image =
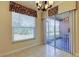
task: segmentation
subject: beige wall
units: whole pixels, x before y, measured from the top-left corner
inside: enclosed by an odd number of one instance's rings
[[[76,55],[79,56],[79,2],[77,2],[77,6],[76,15],[75,24],[76,36],[76,41],[75,39],[76,43]]]
[[[3,55],[5,55],[5,53],[8,53],[13,51],[17,49],[17,50],[21,48],[27,47],[40,44],[43,42],[41,42],[42,40],[41,33],[42,29],[41,31],[41,24],[40,26],[41,22],[41,15],[40,10],[37,15],[38,15],[37,19],[36,20],[37,24],[36,22],[36,33],[37,31],[36,38],[35,39],[29,40],[18,42],[13,43],[12,40],[12,25],[11,21],[12,23],[11,12],[9,12],[9,2],[7,1],[8,2],[4,1],[6,2],[0,2],[0,56]]]
[[[75,9],[76,9],[76,2],[74,1],[68,1],[61,3],[58,8],[58,13],[62,13],[68,11]]]

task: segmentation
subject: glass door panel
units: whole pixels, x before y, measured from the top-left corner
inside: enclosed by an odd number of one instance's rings
[[[53,20],[49,18],[48,17],[45,21],[46,27],[45,25],[46,30],[45,28],[46,32],[46,42],[47,44],[52,43],[50,42],[54,40],[54,20]]]
[[[71,36],[69,36],[70,32],[70,24],[69,26],[70,15],[69,17],[70,13],[69,12],[65,12],[67,13],[64,13],[52,16],[45,19],[45,30],[46,30],[45,34],[46,40],[46,44],[51,45],[53,47],[57,48],[61,50],[63,50],[67,52],[71,52],[71,44],[70,40],[72,39],[68,38]]]

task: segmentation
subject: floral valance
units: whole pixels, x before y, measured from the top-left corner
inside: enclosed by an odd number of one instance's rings
[[[24,14],[35,17],[37,17],[37,11],[34,10],[30,8],[25,7],[19,4],[12,1],[10,1],[10,5],[9,10],[12,11],[19,13]]]
[[[55,7],[48,10],[48,16],[50,16],[54,15],[58,13],[58,6]]]

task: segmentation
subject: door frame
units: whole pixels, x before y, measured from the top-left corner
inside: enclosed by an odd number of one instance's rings
[[[70,40],[71,48],[71,54],[75,54],[76,51],[75,46],[75,41],[74,37],[75,39],[74,33],[75,23],[75,19],[74,21],[75,17],[75,10],[71,10],[73,11],[66,11],[70,13],[69,18],[72,17],[72,20],[69,20],[70,26],[69,24],[70,28],[70,34],[71,42]],[[45,23],[46,18],[49,18],[47,17],[45,18],[44,18],[43,22],[44,26],[43,24],[44,28],[44,41],[46,39],[46,34],[45,36],[46,33],[45,26],[44,22]],[[61,12],[61,14],[62,14],[62,13]],[[44,42],[44,43],[45,43],[46,42]]]

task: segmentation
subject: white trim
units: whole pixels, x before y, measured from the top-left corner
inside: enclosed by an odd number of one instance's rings
[[[21,51],[25,49],[31,48],[35,46],[41,45],[41,43],[37,43],[39,44],[35,44],[28,47],[20,48],[10,51],[6,53],[1,54],[0,56],[4,56],[17,52]]]

